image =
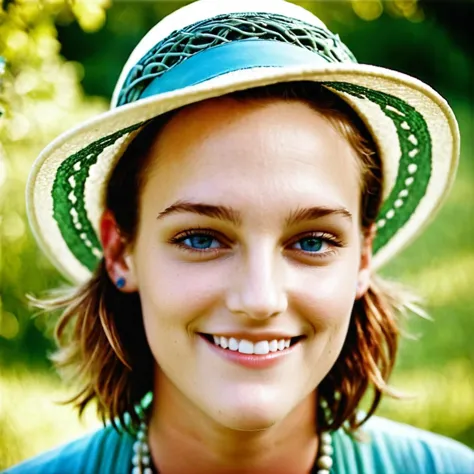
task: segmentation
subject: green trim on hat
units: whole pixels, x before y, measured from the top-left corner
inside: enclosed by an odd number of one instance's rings
[[[352,84],[341,82],[322,82],[323,86],[363,99],[367,99],[377,104],[386,116],[392,120],[396,128],[401,151],[398,173],[392,190],[383,204],[376,221],[378,230],[374,242],[373,249],[374,255],[406,224],[424,196],[431,176],[431,141],[427,125],[421,114],[404,101],[394,96]],[[96,163],[99,156],[107,147],[113,145],[119,138],[140,128],[144,122],[140,122],[97,140],[78,152],[68,157],[59,167],[52,190],[54,218],[68,247],[78,261],[92,272],[96,268],[102,255],[101,246],[97,235],[87,215],[84,196],[85,184],[89,176],[90,167]]]
[[[92,143],[78,152],[68,157],[59,167],[52,187],[53,209],[53,216],[67,245],[76,258],[87,268],[91,271],[95,269],[102,255],[100,242],[87,215],[84,195],[86,182],[89,176],[90,167],[96,163],[99,156],[106,148],[112,145],[120,138],[126,134],[136,130],[144,124],[142,122],[125,128]]]
[[[396,97],[349,83],[335,82],[325,82],[324,85],[359,98],[366,98],[379,105],[384,114],[391,119],[396,128],[401,153],[396,180],[390,194],[385,200],[376,219],[377,227],[377,234],[373,244],[373,250],[374,254],[388,242],[396,233],[399,229],[405,225],[419,204],[425,194],[431,177],[432,167],[432,146],[431,139],[426,122],[420,113],[404,101]]]

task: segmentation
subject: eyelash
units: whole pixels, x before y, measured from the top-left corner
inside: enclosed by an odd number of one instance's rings
[[[184,244],[183,241],[191,237],[198,235],[200,236],[211,237],[221,242],[223,236],[211,229],[201,228],[197,228],[184,231],[169,240],[170,243],[179,247],[186,251],[196,254],[203,254],[218,253],[222,248],[215,248],[197,249]],[[323,232],[309,232],[309,233],[301,235],[296,239],[293,239],[290,245],[293,245],[305,238],[313,238],[320,239],[325,243],[331,246],[333,248],[331,249],[320,253],[307,251],[300,249],[292,249],[292,250],[305,256],[309,256],[313,258],[323,258],[335,252],[335,248],[339,248],[344,247],[344,242],[331,234]]]

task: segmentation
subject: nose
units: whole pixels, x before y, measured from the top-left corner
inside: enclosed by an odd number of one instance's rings
[[[250,256],[241,262],[229,284],[227,295],[227,306],[230,311],[237,314],[243,314],[255,320],[263,320],[281,314],[287,310],[288,303],[283,281],[284,270],[277,257],[268,252],[265,256],[261,251],[259,254]]]

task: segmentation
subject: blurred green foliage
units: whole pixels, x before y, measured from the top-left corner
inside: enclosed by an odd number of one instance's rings
[[[56,408],[50,396],[52,391],[60,398],[70,389],[60,385],[45,356],[53,347],[51,336],[53,317],[33,317],[26,298],[27,293],[36,294],[65,283],[38,249],[28,228],[25,211],[24,188],[31,165],[42,148],[59,133],[106,109],[116,80],[126,59],[143,34],[165,15],[188,2],[176,1],[153,2],[90,0],[70,2],[66,0],[18,1],[3,1],[0,13],[0,54],[6,62],[0,62],[0,107],[4,112],[0,120],[0,431],[0,469],[75,435],[85,428],[74,424],[71,408]],[[404,338],[394,380],[395,386],[418,396],[410,401],[384,401],[381,413],[396,419],[448,435],[474,447],[474,347],[471,340],[474,329],[474,300],[471,293],[474,286],[474,190],[472,73],[473,57],[469,42],[463,38],[460,11],[472,2],[454,3],[442,13],[423,0],[360,0],[342,1],[296,2],[318,14],[348,44],[360,61],[401,70],[429,83],[450,101],[459,119],[463,141],[462,156],[458,177],[448,201],[428,230],[396,260],[383,270],[383,274],[410,284],[424,297],[433,320],[411,319],[406,330],[419,336],[418,340]],[[37,401],[43,399],[43,409],[38,414]],[[92,415],[85,426],[96,425]],[[22,410],[13,409],[21,402]],[[21,440],[30,440],[27,446]]]

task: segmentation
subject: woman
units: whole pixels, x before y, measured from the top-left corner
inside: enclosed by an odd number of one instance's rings
[[[29,217],[39,242],[58,268],[78,286],[72,293],[43,305],[64,311],[56,331],[61,346],[54,359],[61,368],[69,368],[81,385],[74,401],[81,411],[92,400],[107,425],[101,430],[6,471],[12,473],[306,473],[473,473],[473,451],[452,440],[373,416],[383,394],[396,395],[387,384],[396,355],[399,313],[413,305],[406,295],[376,277],[375,271],[413,238],[441,203],[454,177],[459,147],[457,126],[449,106],[425,84],[394,71],[358,64],[348,49],[311,13],[284,1],[200,1],[190,5],[165,18],[136,46],[118,82],[111,111],[58,138],[39,156],[28,185]],[[372,389],[373,397],[366,413],[360,412],[360,399]]]

